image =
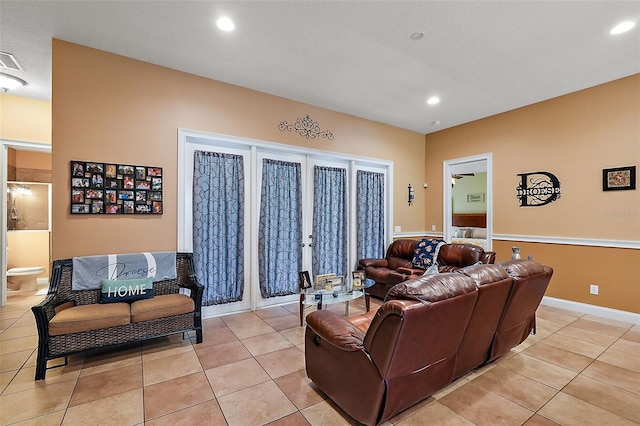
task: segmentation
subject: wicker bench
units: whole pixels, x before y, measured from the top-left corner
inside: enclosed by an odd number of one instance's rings
[[[204,287],[196,281],[192,253],[177,253],[176,263],[177,275],[176,279],[158,281],[153,283],[154,298],[149,299],[155,306],[149,307],[139,319],[122,319],[122,312],[118,312],[120,325],[97,328],[100,321],[96,321],[90,326],[78,327],[94,329],[73,331],[73,327],[66,330],[50,330],[50,323],[55,316],[64,311],[66,317],[87,315],[99,315],[110,316],[103,308],[111,309],[113,314],[118,308],[108,305],[127,305],[122,303],[114,304],[101,304],[89,310],[85,305],[99,304],[101,289],[76,291],[71,289],[73,266],[72,259],[56,260],[53,266],[48,294],[42,302],[32,308],[37,325],[39,341],[35,376],[35,380],[41,380],[45,378],[48,360],[64,357],[66,366],[68,355],[83,351],[145,340],[166,335],[195,331],[197,343],[202,343],[201,303]],[[188,290],[189,296],[180,295],[180,288]],[[106,318],[104,323],[109,323],[110,318]]]

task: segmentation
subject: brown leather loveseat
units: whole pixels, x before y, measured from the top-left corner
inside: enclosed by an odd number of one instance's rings
[[[553,273],[552,269],[530,260],[517,260],[495,265],[476,265],[451,273],[427,275],[398,284],[390,290],[384,303],[376,312],[348,319],[328,310],[319,310],[308,315],[305,333],[306,374],[322,391],[355,420],[367,425],[379,424],[436,392],[467,372],[502,355],[526,339],[535,327],[535,313]]]
[[[365,290],[369,295],[380,299],[384,299],[388,291],[395,285],[409,279],[415,279],[426,271],[423,269],[414,267],[412,263],[416,247],[419,241],[411,239],[397,239],[390,245],[384,259],[360,259],[358,269],[365,271],[366,277],[375,281],[374,285]],[[481,247],[469,244],[445,244],[439,250],[437,260],[439,272],[449,272],[481,262],[487,264],[495,263],[495,252],[485,252]]]

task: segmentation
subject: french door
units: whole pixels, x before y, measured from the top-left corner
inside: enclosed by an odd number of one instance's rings
[[[344,276],[347,272],[348,254],[348,181],[346,161],[317,160],[307,155],[287,153],[257,152],[257,174],[260,190],[258,214],[255,219],[258,223],[258,241],[257,248],[259,292],[255,292],[256,296],[254,306],[259,307],[290,302],[297,300],[298,282],[298,272],[308,270],[313,278],[316,274],[333,273]]]
[[[313,277],[318,274],[330,273],[348,275],[357,262],[356,243],[356,170],[363,165],[353,159],[330,156],[323,152],[304,152],[293,149],[272,149],[272,145],[255,141],[251,143],[227,143],[223,140],[202,138],[182,134],[179,145],[178,250],[193,251],[198,279],[206,286],[202,313],[206,317],[298,301],[298,272],[305,270]],[[377,169],[388,179],[389,165],[378,165]],[[382,203],[389,205],[389,195]],[[222,137],[236,142],[238,138]],[[391,221],[390,213],[384,227]]]

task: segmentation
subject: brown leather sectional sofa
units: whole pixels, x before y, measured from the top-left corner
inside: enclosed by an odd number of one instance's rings
[[[355,420],[367,425],[379,424],[436,392],[467,372],[502,355],[525,340],[535,327],[535,314],[553,273],[552,268],[527,260],[516,260],[494,265],[476,265],[453,272],[424,276],[398,284],[390,290],[384,303],[377,311],[348,319],[326,309],[308,314],[305,335],[306,374],[322,391]]]
[[[409,279],[414,279],[423,274],[426,270],[413,267],[412,261],[418,240],[408,239],[397,239],[390,245],[384,259],[360,259],[358,269],[365,271],[366,277],[374,280],[376,284],[365,290],[369,295],[380,299],[384,299],[388,291],[395,285]],[[449,272],[481,262],[487,264],[495,263],[496,252],[485,252],[481,247],[468,244],[445,244],[440,248],[437,259],[439,272]]]

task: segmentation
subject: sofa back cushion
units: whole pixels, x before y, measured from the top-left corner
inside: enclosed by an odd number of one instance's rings
[[[453,273],[444,273],[433,275],[424,275],[412,280],[405,281],[392,287],[388,293],[385,301],[394,299],[399,300],[418,300],[426,304],[435,302],[476,291],[475,283],[468,277]]]
[[[497,358],[525,340],[535,325],[535,313],[547,288],[553,273],[553,269],[531,260],[511,260],[499,264],[504,267],[508,274],[514,281],[501,319],[498,325],[492,346],[489,361]]]
[[[493,339],[513,283],[513,279],[509,276],[504,268],[498,265],[490,264],[480,264],[459,269],[457,272],[470,277],[475,283],[478,288],[478,297],[470,320],[458,350],[454,378],[460,377],[483,363],[487,360]]]
[[[412,260],[416,246],[418,242],[417,240],[409,239],[399,239],[392,242],[387,251],[386,258],[388,259],[393,257],[397,258],[401,258],[410,261]]]
[[[442,246],[438,255],[438,265],[444,267],[446,266],[460,268],[475,264],[481,261],[484,250],[478,246],[467,244],[447,244]]]

